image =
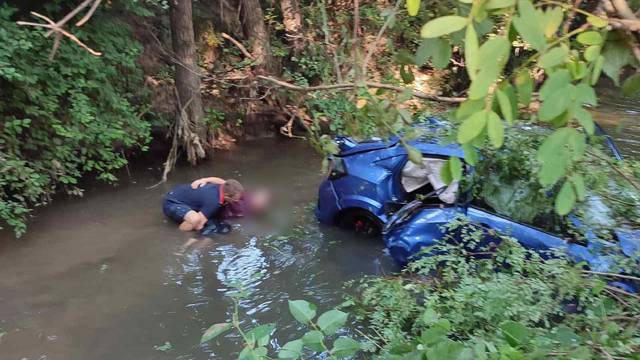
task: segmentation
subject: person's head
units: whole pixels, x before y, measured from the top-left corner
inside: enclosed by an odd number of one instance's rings
[[[240,200],[244,192],[243,186],[237,180],[233,179],[226,179],[224,185],[224,200],[228,203],[232,203]]]
[[[270,191],[266,189],[258,189],[250,193],[250,208],[253,213],[261,213],[267,210],[271,203],[272,195]]]

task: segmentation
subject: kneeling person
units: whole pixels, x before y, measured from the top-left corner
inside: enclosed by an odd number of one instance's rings
[[[185,231],[200,230],[204,227],[208,220],[216,217],[218,212],[224,204],[232,203],[240,199],[244,190],[241,184],[237,180],[229,179],[220,184],[208,183],[195,188],[188,184],[177,185],[166,194],[163,203],[163,208],[164,214],[179,224],[180,230]]]

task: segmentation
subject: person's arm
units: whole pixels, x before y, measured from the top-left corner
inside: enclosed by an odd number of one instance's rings
[[[208,177],[204,178],[198,179],[191,183],[191,188],[196,189],[205,185],[209,183],[219,185],[225,184],[225,180],[221,178],[215,177]]]

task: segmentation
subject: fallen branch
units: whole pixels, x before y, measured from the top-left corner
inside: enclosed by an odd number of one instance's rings
[[[226,39],[233,43],[243,54],[246,57],[252,60],[254,59],[253,57],[241,43],[229,35],[225,33],[221,33],[221,36]]]
[[[272,77],[259,75],[256,78],[267,81],[284,88],[295,91],[306,92],[322,91],[341,90],[349,90],[357,88],[361,86],[365,86],[373,88],[378,88],[390,90],[397,92],[411,91],[413,96],[421,99],[452,103],[459,103],[464,102],[467,98],[457,97],[447,97],[429,94],[407,88],[376,82],[365,82],[361,84],[351,83],[341,83],[325,85],[311,86],[301,86],[289,83]]]
[[[624,279],[640,281],[640,278],[638,277],[627,275],[611,273],[603,272],[599,272],[584,270],[582,270],[583,273],[603,276],[620,278]]]

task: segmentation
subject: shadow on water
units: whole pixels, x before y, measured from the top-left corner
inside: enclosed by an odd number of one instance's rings
[[[235,152],[218,153],[213,161],[197,167],[183,166],[171,175],[169,184],[145,190],[158,179],[159,167],[131,166],[132,179],[115,188],[99,185],[89,189],[82,199],[59,200],[38,212],[27,234],[20,240],[0,239],[0,355],[1,359],[227,359],[240,350],[239,339],[232,335],[202,346],[198,344],[203,331],[212,324],[226,321],[231,317],[232,301],[226,296],[238,282],[251,289],[252,295],[240,303],[241,318],[245,327],[272,322],[278,323],[276,338],[283,343],[302,333],[288,312],[286,300],[302,298],[314,302],[323,310],[340,303],[343,282],[367,274],[378,274],[395,270],[392,262],[383,252],[383,243],[353,237],[350,233],[318,225],[311,211],[321,177],[319,157],[304,142],[262,140],[246,144]],[[185,247],[190,237],[165,220],[160,209],[161,197],[172,185],[208,175],[236,178],[245,183],[271,186],[278,196],[280,206],[274,208],[274,219],[254,222],[245,219],[235,223],[232,234],[199,240]],[[169,341],[174,348],[166,353],[153,349]]]

